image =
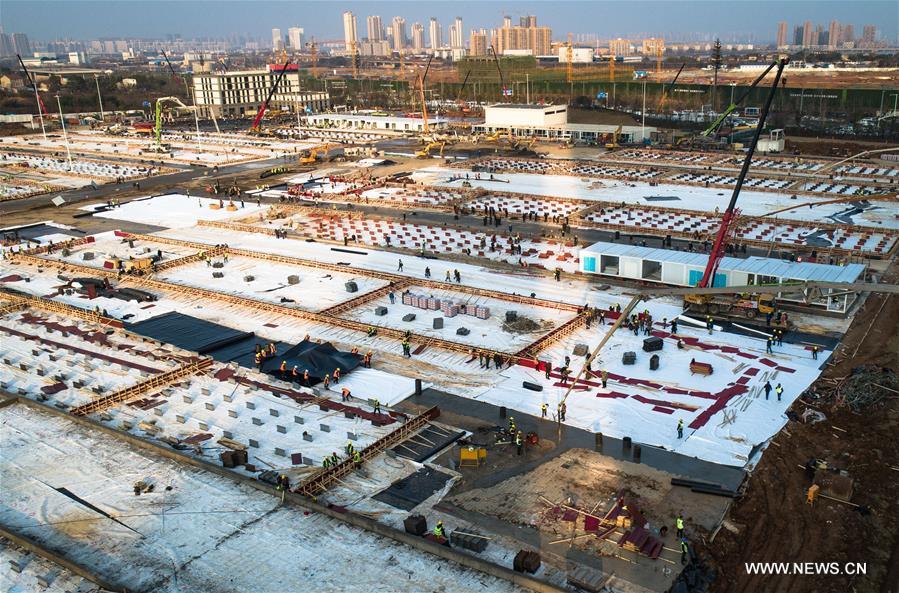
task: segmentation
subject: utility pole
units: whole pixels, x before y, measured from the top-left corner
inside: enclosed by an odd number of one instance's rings
[[[717,111],[717,97],[718,73],[722,65],[721,40],[716,38],[712,53],[712,63],[714,71],[713,80],[713,85],[712,106],[714,111]]]
[[[60,121],[64,138],[66,149],[69,167],[70,172],[73,167],[69,144],[67,137],[66,125],[65,127],[64,117],[61,105],[60,97],[57,93],[56,97],[59,109],[60,115]]]
[[[98,95],[99,104],[101,116],[101,122],[105,122],[105,116],[99,84],[99,78],[97,74],[94,74],[95,81],[97,89]]]
[[[642,117],[641,132],[641,141],[645,141],[645,121],[646,99],[646,79],[644,76],[643,81],[643,100],[641,113]]]

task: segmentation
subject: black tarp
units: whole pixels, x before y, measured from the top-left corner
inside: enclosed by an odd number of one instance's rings
[[[234,362],[244,367],[255,367],[255,354],[257,345],[265,347],[270,343],[259,338],[252,332],[245,332],[176,312],[169,312],[143,321],[125,325],[128,331],[211,357],[219,362]],[[289,380],[290,376],[282,377],[279,370],[283,360],[289,372],[296,365],[300,376],[309,369],[311,386],[321,382],[325,374],[332,374],[338,367],[344,375],[360,365],[360,356],[339,351],[329,343],[320,343],[304,340],[296,345],[275,342],[277,354],[265,360],[262,366],[262,371],[273,376]]]
[[[217,360],[221,360],[213,353],[218,350],[234,344],[246,341],[250,342],[251,352],[254,333],[234,329],[175,312],[169,312],[143,321],[128,324],[126,329],[131,332],[150,337],[159,341],[169,343],[181,348],[202,354],[209,354]]]
[[[262,366],[263,372],[282,378],[289,379],[289,377],[281,377],[280,369],[282,362],[286,363],[286,368],[289,373],[295,365],[301,377],[307,369],[310,375],[310,384],[314,385],[320,382],[326,374],[332,374],[338,367],[343,375],[356,368],[360,363],[360,356],[340,351],[329,343],[318,343],[307,340],[303,341],[283,352],[279,350],[277,355],[266,360]]]

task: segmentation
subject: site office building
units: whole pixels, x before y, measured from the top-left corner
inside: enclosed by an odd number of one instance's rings
[[[253,116],[268,96],[280,72],[282,65],[268,65],[266,69],[196,74],[193,79],[197,107],[203,117]],[[302,88],[299,69],[293,64],[288,67],[269,105],[269,109],[289,112],[318,113],[329,109],[329,96],[328,92],[309,91]]]

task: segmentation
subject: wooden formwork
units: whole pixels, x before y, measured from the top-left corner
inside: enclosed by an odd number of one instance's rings
[[[153,273],[157,273],[178,267],[206,260],[206,259],[222,255],[226,250],[222,247],[212,247],[206,250],[203,250],[191,255],[156,264],[153,269]]]
[[[229,255],[240,256],[290,265],[307,267],[380,279],[398,284],[404,282],[437,290],[449,290],[484,297],[488,297],[511,302],[565,311],[577,311],[579,307],[573,304],[520,295],[514,295],[489,289],[456,284],[450,286],[443,282],[423,278],[412,280],[407,276],[386,272],[340,265],[275,254],[271,254],[229,247],[226,251]],[[200,226],[207,226],[243,232],[271,234],[268,229],[243,224],[212,222],[208,222]],[[187,241],[182,244],[175,239],[166,238],[166,243],[173,245],[191,246],[195,244]],[[155,236],[134,234],[129,236],[153,242]]]
[[[82,416],[107,410],[117,405],[169,386],[187,377],[203,372],[212,365],[212,359],[204,358],[184,365],[175,369],[156,375],[152,376],[147,380],[123,389],[109,395],[98,398],[87,404],[75,408],[70,412],[76,416]]]
[[[37,255],[45,253],[49,253],[55,250],[74,247],[94,242],[93,237],[87,236],[80,238],[74,238],[63,242],[59,242],[52,244],[40,245],[32,248],[19,251],[18,254],[25,255]]]
[[[551,331],[515,354],[520,358],[535,358],[539,353],[547,348],[554,343],[567,337],[585,326],[586,316],[580,313],[579,315]]]
[[[80,308],[70,305],[26,294],[12,294],[4,291],[3,298],[12,300],[14,304],[18,304],[23,308],[33,307],[64,316],[74,317],[103,326],[119,328],[123,326],[121,321],[107,317],[95,311]],[[27,260],[36,259],[42,264],[48,261],[31,256],[24,256],[18,255],[15,257]],[[84,273],[89,274],[97,270],[85,267]],[[15,309],[1,313],[4,314],[10,312]]]
[[[409,420],[390,433],[382,437],[360,451],[361,461],[366,463],[390,447],[409,438],[423,428],[432,420],[439,416],[439,410],[436,406]],[[340,479],[356,469],[356,465],[350,457],[327,469],[322,468],[294,488],[294,492],[310,497],[314,497],[340,482]]]
[[[337,304],[321,311],[323,314],[332,315],[338,315],[377,299],[386,296],[393,291],[400,291],[406,288],[412,282],[408,280],[389,284],[388,285],[365,293],[342,303]]]

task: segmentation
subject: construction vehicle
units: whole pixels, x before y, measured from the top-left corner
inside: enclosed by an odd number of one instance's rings
[[[686,64],[683,63],[669,84],[666,89],[664,89],[657,108],[657,112],[661,113],[665,105],[667,100],[671,95],[678,79],[680,75],[684,69]]]
[[[332,146],[331,144],[325,144],[325,145],[314,147],[306,152],[298,159],[298,163],[303,165],[314,164],[327,156],[329,151]]]
[[[418,158],[431,158],[431,151],[435,149],[439,149],[439,155],[442,156],[443,152],[446,142],[442,141],[436,141],[428,144],[421,150],[416,152],[415,155]]]
[[[725,253],[727,243],[736,226],[735,221],[739,214],[736,204],[749,169],[766,120],[785,66],[789,62],[788,58],[780,58],[774,80],[761,113],[754,137],[747,151],[728,206],[723,215],[719,229],[706,266],[701,278],[696,286],[701,289],[708,288],[714,285],[719,264]],[[698,293],[685,295],[684,300],[685,306],[690,310],[710,312],[722,310],[722,305],[707,294]],[[754,316],[764,308],[773,307],[773,300],[756,299],[754,305],[743,308],[743,312],[748,316]],[[726,309],[732,311],[741,297],[734,295],[732,299],[732,305]],[[755,314],[747,313],[753,309]]]
[[[613,133],[612,141],[605,144],[605,148],[608,150],[614,150],[620,147],[618,140],[623,128],[620,124]]]
[[[712,124],[701,133],[701,137],[712,137],[725,121],[751,93],[756,86],[763,80],[772,69],[778,65],[779,60],[775,60],[755,79],[749,87],[745,89],[737,99],[732,102]]]
[[[263,118],[268,108],[270,102],[288,69],[290,63],[289,59],[286,59],[277,76],[273,85],[264,101],[260,106],[255,117],[252,125],[250,131],[251,134],[258,135],[262,133],[260,126]]]
[[[168,149],[162,142],[162,129],[163,115],[166,110],[166,105],[173,105],[177,115],[182,110],[190,111],[194,109],[186,105],[177,97],[170,96],[168,97],[161,97],[156,100],[154,134],[156,151],[163,152]]]

